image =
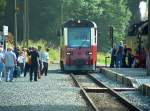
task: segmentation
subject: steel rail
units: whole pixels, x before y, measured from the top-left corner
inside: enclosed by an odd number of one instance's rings
[[[97,77],[95,77],[90,74],[88,74],[90,78],[91,79],[95,82],[97,82],[95,83],[99,86],[102,86],[106,88],[107,88],[107,90],[111,95],[115,96],[118,100],[119,101],[125,105],[125,106],[129,108],[130,111],[142,111],[142,110],[131,103],[127,100],[122,97],[118,94],[117,95],[117,91],[116,93],[115,90],[110,88],[97,79],[95,78]]]
[[[95,111],[99,111],[95,104],[94,103],[90,98],[84,89],[79,83],[74,75],[75,74],[70,74],[70,75],[74,82],[76,86],[80,88],[80,92],[83,96],[88,102],[92,107],[94,110]]]
[[[88,87],[90,88],[86,87],[83,89],[87,92],[92,92],[101,93],[108,92],[110,90],[107,88],[102,88],[104,87],[100,88],[95,87],[97,88],[92,87]],[[136,91],[138,89],[134,88],[114,88],[111,90],[117,91],[115,92],[128,91]]]

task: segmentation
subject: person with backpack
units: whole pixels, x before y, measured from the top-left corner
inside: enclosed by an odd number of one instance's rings
[[[117,49],[116,44],[114,44],[112,49],[111,50],[111,57],[110,68],[112,68],[116,67],[116,53]]]
[[[120,42],[116,52],[116,66],[117,68],[121,68],[123,65],[123,61],[124,49],[123,42],[121,40]]]
[[[45,74],[46,77],[47,75],[48,68],[49,56],[49,52],[48,54],[49,50],[50,49],[46,48],[42,55],[43,61],[43,68],[41,72],[42,76],[44,72]]]

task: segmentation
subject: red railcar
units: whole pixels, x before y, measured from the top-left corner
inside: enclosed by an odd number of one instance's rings
[[[91,21],[85,20],[70,20],[63,24],[62,33],[60,41],[60,48],[61,46],[60,54],[60,66],[62,71],[93,71],[96,69],[97,53],[97,27],[95,23]]]

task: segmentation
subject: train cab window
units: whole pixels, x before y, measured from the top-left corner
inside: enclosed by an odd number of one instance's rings
[[[69,28],[68,31],[68,43],[69,47],[90,47],[91,43],[91,29],[89,28],[85,28],[82,27],[78,28]]]

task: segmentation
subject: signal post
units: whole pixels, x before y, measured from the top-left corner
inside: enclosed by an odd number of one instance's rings
[[[150,75],[150,0],[148,0],[148,38],[147,51],[147,60],[148,58],[147,63],[148,61],[147,66],[147,75]]]

